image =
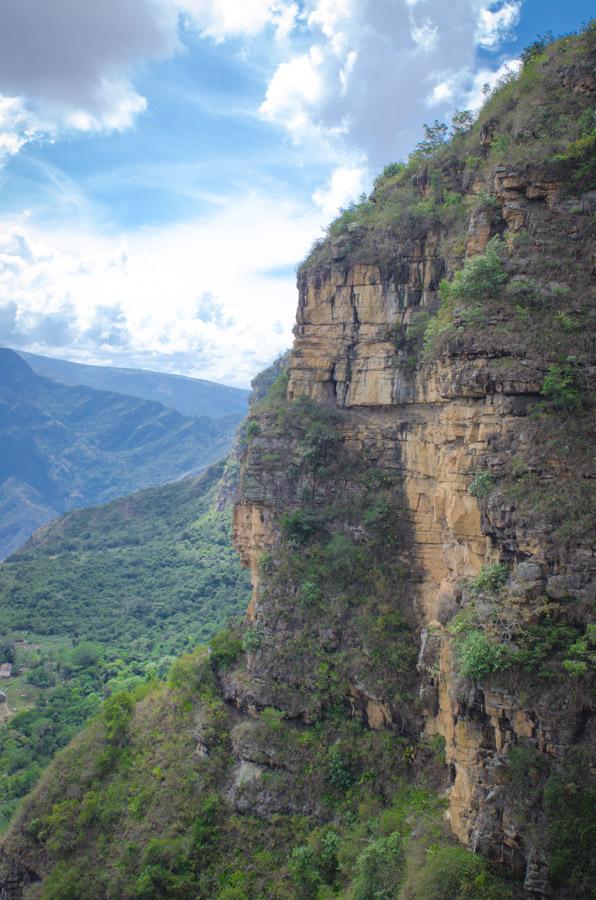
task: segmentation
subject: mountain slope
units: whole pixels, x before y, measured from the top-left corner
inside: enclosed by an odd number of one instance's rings
[[[471,125],[458,120],[448,143],[436,129],[406,164],[387,167],[369,196],[336,219],[300,269],[297,326],[288,368],[250,412],[234,521],[234,541],[251,572],[253,591],[243,628],[229,628],[212,639],[210,655],[201,651],[178,662],[168,683],[144,696],[124,694],[68,749],[27,801],[2,846],[2,881],[11,898],[246,898],[469,900],[588,900],[596,895],[593,758],[596,744],[593,532],[594,310],[593,239],[596,22],[580,34],[528,47],[520,73],[500,86]]]
[[[95,389],[125,394],[160,403],[190,417],[206,416],[215,419],[231,416],[242,417],[246,414],[248,391],[204,380],[146,370],[89,365],[40,356],[22,351],[16,351],[30,366],[37,373],[72,386],[84,385]]]
[[[225,455],[232,441],[236,419],[219,424],[208,418],[190,419],[157,403],[84,387],[71,387],[38,375],[13,351],[0,348],[0,441],[3,449],[0,458],[0,557],[5,556],[23,543],[35,529],[65,510],[105,501],[143,487],[173,480],[194,471]]]
[[[22,710],[0,727],[0,822],[9,816],[20,798],[30,787],[53,753],[77,732],[86,718],[96,711],[101,698],[118,688],[166,671],[175,656],[209,639],[231,616],[244,613],[250,584],[231,546],[230,510],[215,509],[223,461],[198,476],[130,495],[109,505],[71,512],[38,532],[26,548],[0,565],[0,654],[10,652],[15,658],[15,677],[2,684],[11,709]],[[22,712],[24,691],[29,698]]]

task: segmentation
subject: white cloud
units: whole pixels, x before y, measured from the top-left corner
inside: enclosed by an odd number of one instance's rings
[[[31,134],[28,124],[28,118],[22,102],[18,97],[0,97],[0,164],[7,158],[17,153],[30,138]]]
[[[322,211],[328,220],[336,216],[340,208],[344,208],[359,197],[365,189],[367,184],[367,169],[362,166],[341,166],[334,170],[330,179],[325,188],[317,190],[313,195],[314,202]]]
[[[178,11],[172,0],[102,0],[101,4],[92,0],[44,0],[4,0],[0,5],[0,143],[6,156],[17,151],[32,139],[46,137],[52,139],[64,131],[121,130],[130,126],[138,114],[144,111],[147,102],[136,91],[133,82],[136,67],[142,62],[167,57],[179,47],[177,35]]]
[[[79,186],[49,171],[47,180],[54,185],[55,217],[69,215],[73,228],[41,232],[31,221],[15,229],[13,222],[0,241],[0,342],[73,358],[170,369],[242,385],[289,343],[295,308],[295,286],[291,269],[327,220],[367,188],[368,172],[405,156],[420,137],[423,105],[431,104],[441,116],[456,107],[477,107],[482,101],[482,85],[493,85],[515,61],[478,69],[477,47],[495,49],[518,20],[520,0],[449,0],[257,0],[44,0],[0,0],[0,145],[0,162],[33,139],[58,139],[63,131],[121,130],[130,127],[147,106],[136,79],[138,63],[171,56],[180,47],[179,14],[202,36],[217,42],[263,35],[256,48],[270,48],[269,59],[276,59],[260,108],[260,117],[283,128],[301,149],[301,159],[326,164],[329,178],[304,207],[258,194],[219,199],[219,209],[207,220],[110,238],[97,233]]]
[[[314,107],[322,100],[325,83],[324,74],[322,70],[323,56],[321,49],[314,45],[307,54],[297,56],[279,66],[269,84],[265,99],[260,108],[261,116],[271,121],[282,119],[286,127],[295,137],[311,126],[308,110]]]
[[[255,36],[269,25],[273,25],[277,30],[278,37],[282,38],[288,35],[292,29],[299,11],[296,3],[285,0],[174,0],[182,11],[188,15],[195,26],[205,35],[221,42],[229,37],[246,36]]]
[[[459,74],[473,72],[475,46],[495,49],[519,19],[521,0],[383,0],[265,0],[109,0],[44,0],[2,0],[0,7],[0,162],[34,139],[58,139],[64,131],[126,130],[146,108],[146,101],[134,85],[139,63],[167,57],[181,48],[178,26],[180,14],[202,36],[221,42],[231,38],[250,38],[268,31],[282,58],[270,79],[260,111],[262,117],[287,129],[295,141],[310,141],[339,164],[353,151],[366,154],[373,169],[407,152],[419,135],[420,107],[428,97],[428,73],[443,71],[442,84],[457,84]],[[450,102],[456,95],[438,87],[432,93],[432,103]]]
[[[502,3],[496,2],[484,3],[479,12],[475,37],[477,44],[486,49],[496,49],[503,40],[520,19],[522,0],[509,0],[509,2]]]
[[[439,39],[438,29],[436,25],[432,23],[430,19],[425,19],[418,23],[413,20],[411,26],[411,34],[415,43],[423,49],[429,51],[436,46]]]
[[[139,63],[166,58],[181,48],[177,27],[180,15],[204,36],[220,41],[230,37],[251,37],[272,26],[280,43],[285,41],[294,29],[299,12],[297,3],[286,0],[128,0],[75,0],[3,0],[0,4],[0,163],[35,138],[52,138],[69,131],[123,130],[130,127],[147,106],[146,100],[135,90],[134,79]]]
[[[210,220],[155,229],[112,238],[83,230],[41,232],[30,224],[0,227],[0,344],[82,360],[169,369],[242,386],[290,344],[296,301],[294,266],[306,252],[323,223],[323,216],[308,205],[303,208],[278,198],[249,194],[229,200]]]
[[[345,165],[345,157],[365,155],[372,170],[406,155],[421,135],[421,109],[425,103],[448,110],[461,105],[472,92],[475,100],[476,50],[479,45],[495,49],[518,20],[521,0],[453,0],[448,5],[442,0],[308,0],[306,7],[306,35],[310,40],[310,51],[292,54],[292,46],[288,48],[289,57],[281,62],[270,80],[260,115],[286,129],[294,141],[310,148],[315,141],[339,167]],[[495,74],[482,72],[483,80],[493,81]],[[428,80],[435,73],[435,87]]]
[[[513,75],[517,74],[521,66],[521,60],[517,59],[508,59],[501,64],[498,69],[494,70],[484,68],[476,71],[471,78],[467,88],[464,100],[464,107],[474,111],[480,108],[485,100],[485,86],[487,85],[490,90],[494,89],[501,79],[505,79]]]
[[[429,107],[443,106],[447,103],[474,111],[478,110],[485,101],[487,92],[494,89],[502,79],[506,79],[517,74],[521,65],[521,60],[512,58],[504,60],[497,69],[482,68],[477,70],[465,69],[453,73],[436,84],[425,100]]]

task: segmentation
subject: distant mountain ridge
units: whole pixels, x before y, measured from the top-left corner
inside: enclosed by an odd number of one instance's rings
[[[83,386],[73,387],[36,374],[23,358],[12,350],[0,349],[0,558],[5,557],[24,543],[36,529],[65,511],[107,501],[145,487],[163,484],[199,470],[227,454],[241,414],[232,414],[217,423],[210,417],[189,418],[156,402]]]
[[[100,390],[106,390],[157,402],[192,417],[203,416],[218,419],[229,416],[246,416],[249,391],[205,380],[141,369],[123,368],[82,364],[33,354],[21,350],[16,351],[37,374],[57,380],[71,386],[85,386]]]

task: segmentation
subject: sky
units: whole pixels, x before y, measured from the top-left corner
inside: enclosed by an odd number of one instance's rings
[[[295,268],[338,210],[370,189],[373,178],[388,163],[405,158],[422,137],[422,123],[448,119],[454,110],[479,107],[484,86],[516,66],[521,48],[549,29],[558,35],[581,27],[593,10],[581,0],[283,0],[0,0],[0,345],[80,362],[139,367],[205,378],[243,387],[289,345],[297,304]]]

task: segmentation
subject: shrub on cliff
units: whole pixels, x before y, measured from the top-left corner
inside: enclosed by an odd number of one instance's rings
[[[548,408],[552,410],[575,412],[581,410],[585,403],[578,372],[569,366],[563,367],[556,365],[551,365],[545,378],[540,393],[545,397]]]
[[[388,837],[380,838],[372,843],[361,853],[356,862],[352,897],[356,900],[386,900],[393,898],[402,878],[404,861],[403,842],[400,834],[396,832]]]
[[[434,847],[429,849],[423,866],[411,875],[400,897],[414,900],[506,900],[513,895],[507,885],[491,873],[485,860],[478,855],[470,854],[463,847]]]
[[[474,304],[473,311],[469,306],[467,316],[464,310],[461,323],[464,327],[474,324],[483,324],[483,310],[478,305],[479,301],[497,297],[505,284],[508,277],[503,264],[504,244],[500,237],[495,237],[489,241],[485,252],[465,261],[463,268],[456,272],[451,280],[445,278],[440,282],[439,291],[441,305],[436,315],[431,319],[426,328],[424,338],[424,346],[427,356],[437,349],[439,337],[454,326],[454,312],[457,304]]]
[[[501,237],[495,237],[489,241],[485,253],[473,257],[465,262],[464,267],[456,273],[451,281],[444,279],[440,286],[440,296],[445,303],[454,300],[460,300],[464,302],[472,302],[480,300],[485,297],[496,297],[507,280],[507,274],[504,269],[503,261],[504,245]]]
[[[486,634],[479,630],[475,630],[457,640],[456,645],[456,656],[459,674],[464,677],[477,681],[481,680],[505,667],[509,660],[507,651],[505,647],[488,638]]]

